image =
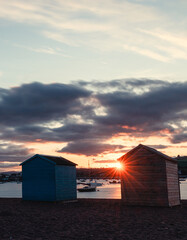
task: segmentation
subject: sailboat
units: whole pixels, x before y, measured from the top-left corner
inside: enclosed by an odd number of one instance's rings
[[[91,185],[87,185],[87,186],[82,187],[84,188],[80,188],[76,189],[80,192],[92,192],[96,191],[96,186],[94,185],[95,186]]]
[[[90,181],[90,176],[89,177],[89,183],[85,186],[81,188],[76,189],[80,192],[92,192],[96,191],[96,188],[97,184],[95,180],[95,183],[91,182]],[[90,169],[90,163],[88,160],[88,169]],[[89,174],[90,175],[90,172]]]

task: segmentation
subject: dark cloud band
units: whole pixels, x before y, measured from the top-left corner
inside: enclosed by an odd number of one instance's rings
[[[142,79],[120,79],[106,82],[90,82],[78,81],[71,84],[44,84],[36,82],[30,84],[26,84],[10,89],[0,89],[0,135],[2,141],[12,141],[21,143],[39,141],[43,142],[54,141],[68,144],[60,152],[79,154],[83,154],[87,156],[118,151],[123,151],[122,145],[105,144],[113,137],[118,137],[121,135],[130,137],[165,136],[173,143],[187,142],[187,132],[184,123],[187,118],[187,82],[177,83],[179,82],[172,83],[160,80]],[[19,153],[10,148],[11,156],[15,152],[15,156],[26,155],[26,152]],[[0,151],[1,156],[9,155]],[[59,124],[51,126],[54,121]],[[165,148],[160,144],[160,148]]]

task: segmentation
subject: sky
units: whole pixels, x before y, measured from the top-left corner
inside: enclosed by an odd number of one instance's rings
[[[78,0],[34,0],[30,1],[16,0],[0,0],[0,149],[0,172],[11,170],[20,170],[19,164],[30,157],[37,153],[64,157],[78,164],[78,167],[87,167],[89,161],[92,167],[107,167],[114,166],[117,159],[134,147],[141,143],[154,148],[170,156],[187,155],[187,74],[186,70],[187,50],[187,0],[172,0],[168,1],[154,0]]]

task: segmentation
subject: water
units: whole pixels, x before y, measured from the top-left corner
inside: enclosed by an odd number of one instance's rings
[[[110,184],[106,181],[105,182],[104,180],[99,182],[103,182],[103,185],[98,187],[96,192],[77,192],[77,198],[89,198],[108,199],[121,199],[121,185],[119,184]],[[13,198],[21,198],[22,196],[22,185],[20,182],[19,184],[15,182],[10,182],[6,183],[0,184],[0,197]],[[180,185],[181,199],[187,199],[187,180],[185,181],[181,181]],[[78,187],[83,187],[80,185],[78,185]]]
[[[187,201],[187,180],[183,181],[181,181],[180,184],[180,189],[181,199],[184,199],[182,200],[186,199]]]
[[[121,199],[121,185],[119,184],[109,184],[109,182],[104,180],[98,181],[104,184],[103,185],[98,187],[96,192],[78,192],[77,190],[77,198],[98,198],[103,199],[101,198],[114,199]],[[7,183],[0,184],[0,197],[13,198],[22,198],[22,183],[11,182],[7,182]],[[85,185],[79,184],[81,185],[77,185],[79,189]]]
[[[121,184],[109,184],[108,182],[100,181],[101,182],[104,184],[102,186],[98,186],[96,192],[77,192],[77,198],[90,198],[107,199],[121,199]],[[78,185],[78,189],[79,188],[84,186]]]
[[[22,196],[22,183],[18,184],[15,182],[8,182],[6,183],[0,184],[0,197],[15,198],[21,198]]]

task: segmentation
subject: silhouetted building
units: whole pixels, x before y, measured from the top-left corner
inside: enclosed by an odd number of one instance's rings
[[[122,200],[125,204],[132,205],[164,206],[171,206],[180,205],[180,195],[178,175],[178,168],[176,160],[154,149],[141,144],[136,147],[118,159],[124,166],[121,176],[121,186]]]

